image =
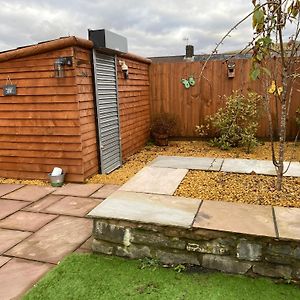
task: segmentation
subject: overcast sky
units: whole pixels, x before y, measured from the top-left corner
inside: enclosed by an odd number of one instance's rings
[[[0,12],[0,51],[65,36],[72,35],[87,38],[87,29],[98,29],[105,28],[125,36],[128,40],[129,51],[144,56],[160,56],[184,54],[186,42],[183,38],[189,37],[189,43],[195,45],[195,54],[209,53],[227,30],[249,12],[252,8],[251,0],[189,0],[185,1],[175,0],[171,1],[167,0],[163,1],[154,0],[150,1],[136,0],[117,1],[109,0],[78,0],[72,1],[55,0],[51,1],[33,0],[20,1],[16,0],[0,0],[1,7]],[[250,20],[237,29],[229,40],[222,46],[221,51],[241,49],[250,38],[251,34],[251,24]]]

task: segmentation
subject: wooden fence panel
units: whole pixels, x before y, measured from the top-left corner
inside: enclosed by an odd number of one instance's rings
[[[211,61],[207,64],[202,78],[199,77],[204,62],[168,62],[152,63],[150,66],[150,93],[151,115],[161,112],[169,112],[175,114],[178,118],[179,123],[178,130],[176,135],[180,137],[192,137],[196,136],[195,129],[196,125],[202,124],[207,116],[215,113],[219,108],[224,106],[225,102],[225,95],[229,96],[234,90],[238,90],[244,93],[251,90],[260,93],[264,92],[260,81],[252,81],[248,78],[251,66],[251,61],[246,59],[240,59],[235,61],[236,65],[235,78],[228,78],[227,73],[227,65],[222,61]],[[292,104],[290,108],[289,120],[287,128],[287,135],[291,137],[295,136],[297,130],[295,120],[296,111],[300,106],[300,88],[300,82],[298,81],[293,94]],[[262,112],[258,133],[260,137],[268,137],[268,126],[266,114]],[[185,89],[180,79],[186,79],[192,74],[196,80],[196,86]],[[275,107],[272,107],[272,113],[275,114]]]

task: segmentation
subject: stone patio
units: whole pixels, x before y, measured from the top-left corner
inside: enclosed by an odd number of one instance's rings
[[[13,299],[18,299],[40,279],[43,275],[57,264],[66,255],[73,252],[91,252],[92,221],[85,215],[119,187],[114,185],[104,185],[68,184],[61,188],[15,185],[17,184],[0,184],[0,296],[0,300]]]
[[[282,259],[282,251],[288,251],[288,257],[294,261],[300,277],[300,208],[266,207],[186,198],[172,196],[189,169],[212,171],[220,171],[266,174],[271,175],[269,163],[249,160],[228,160],[209,158],[158,157],[123,186],[95,184],[88,185],[68,184],[61,188],[26,186],[14,184],[0,184],[0,299],[18,299],[49,270],[57,264],[66,255],[73,252],[90,252],[92,247],[97,252],[130,257],[138,257],[151,256],[150,246],[154,243],[159,249],[155,255],[166,263],[183,262],[199,264],[199,257],[195,254],[202,251],[201,262],[203,266],[224,271],[224,264],[230,267],[232,272],[243,273],[251,268],[263,275],[265,263],[269,263],[276,258]],[[271,272],[284,276],[294,275],[289,265],[280,265],[266,273],[266,277]],[[293,163],[287,175],[300,176],[300,163]],[[219,253],[226,254],[236,252],[239,259],[247,258],[250,262],[240,261],[229,256],[219,257]],[[265,258],[269,262],[259,262],[252,266],[251,261],[261,260],[263,250],[270,255]],[[186,242],[185,238],[193,239],[196,235],[197,240],[196,244]],[[91,218],[95,219],[94,240],[91,236],[93,227]],[[172,257],[168,251],[168,246],[172,249]],[[89,218],[85,218],[90,209]],[[229,236],[229,245],[225,244]],[[184,249],[188,249],[188,253],[183,253]]]

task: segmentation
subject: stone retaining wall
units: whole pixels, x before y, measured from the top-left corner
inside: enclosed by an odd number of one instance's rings
[[[92,248],[94,252],[136,259],[147,257],[155,258],[166,264],[185,264],[198,265],[207,268],[229,273],[253,275],[254,274],[269,277],[300,281],[300,242],[289,240],[278,240],[274,238],[262,237],[209,230],[199,229],[184,229],[172,227],[162,227],[155,225],[144,224],[114,220],[94,219],[94,228],[93,233],[94,237]]]

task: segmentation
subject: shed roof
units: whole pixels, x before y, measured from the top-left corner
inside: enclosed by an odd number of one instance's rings
[[[0,62],[7,61],[14,59],[40,54],[69,47],[76,46],[81,47],[87,49],[92,49],[94,45],[92,41],[74,36],[67,37],[62,37],[54,40],[44,41],[39,43],[26,46],[19,47],[15,49],[8,50],[0,52]],[[120,56],[125,58],[137,60],[146,63],[150,64],[152,60],[130,53],[120,54]]]
[[[74,46],[78,46],[84,48],[89,49],[93,48],[93,42],[85,39],[80,38],[73,36],[67,37],[62,37],[58,39],[41,42],[37,44],[19,47],[18,48],[0,52],[0,62],[6,61],[19,58],[45,53],[50,51],[62,49],[68,47]]]

